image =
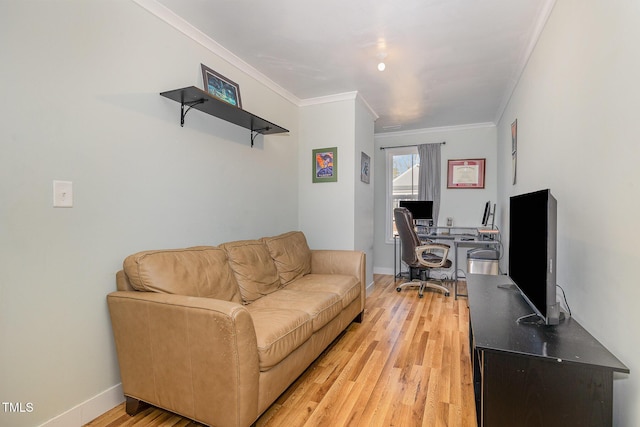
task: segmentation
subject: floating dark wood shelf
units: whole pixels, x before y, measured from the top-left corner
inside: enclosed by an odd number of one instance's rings
[[[160,93],[160,95],[175,101],[181,104],[181,111],[180,118],[181,126],[184,126],[184,119],[189,110],[193,108],[221,119],[245,128],[251,130],[251,146],[253,146],[255,137],[258,133],[264,135],[290,132],[288,130],[255,115],[247,111],[222,101],[217,98],[210,95],[206,92],[196,87],[192,86]]]

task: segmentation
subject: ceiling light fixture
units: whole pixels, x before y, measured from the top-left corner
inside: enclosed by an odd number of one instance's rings
[[[384,60],[386,58],[387,54],[383,52],[379,52],[377,55],[377,57],[380,62],[379,62],[377,67],[380,72],[384,71],[386,67],[386,63],[385,65]]]

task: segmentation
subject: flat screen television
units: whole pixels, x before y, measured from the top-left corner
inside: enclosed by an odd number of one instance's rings
[[[433,220],[433,201],[400,200],[399,206],[407,208],[411,213],[414,220]]]
[[[556,300],[556,262],[557,218],[557,202],[549,190],[548,189],[510,197],[509,232],[509,275],[526,301],[547,326],[559,324],[560,316],[559,304]]]

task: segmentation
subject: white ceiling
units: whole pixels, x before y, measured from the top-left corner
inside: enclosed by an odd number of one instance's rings
[[[226,0],[156,0],[162,5],[206,35],[302,103],[314,98],[331,96],[356,91],[379,117],[375,126],[375,133],[497,122],[556,0]],[[376,70],[382,56],[387,67],[384,73]],[[139,3],[148,3],[154,0],[135,0]]]

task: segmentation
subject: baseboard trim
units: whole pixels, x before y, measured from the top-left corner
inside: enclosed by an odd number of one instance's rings
[[[75,426],[79,427],[88,423],[118,405],[124,402],[124,397],[121,383],[116,385],[81,403],[39,426],[40,427],[71,427]]]
[[[393,268],[378,267],[374,267],[373,272],[375,274],[389,275],[393,275],[395,273],[394,272]]]
[[[374,289],[374,282],[372,281],[371,283],[366,286],[365,295],[366,297],[370,296]]]

